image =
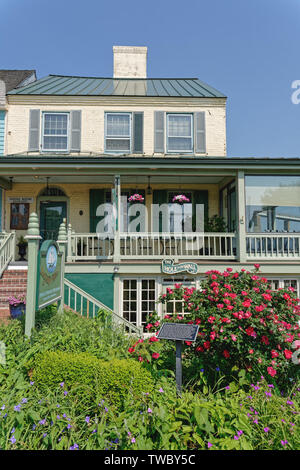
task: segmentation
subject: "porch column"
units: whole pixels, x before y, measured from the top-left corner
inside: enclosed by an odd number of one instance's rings
[[[245,178],[244,171],[239,170],[237,173],[237,219],[238,223],[237,232],[237,257],[239,262],[242,263],[246,262],[247,253],[246,252],[246,225],[245,202]]]
[[[121,189],[120,176],[116,174],[115,179],[115,183],[113,191],[113,201],[115,221],[114,240],[114,250],[113,263],[120,263],[120,238],[121,216]]]

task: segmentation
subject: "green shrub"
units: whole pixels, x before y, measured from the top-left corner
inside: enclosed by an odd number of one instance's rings
[[[101,399],[105,399],[105,402],[110,404],[118,408],[122,407],[122,403],[127,396],[129,392],[136,398],[140,397],[143,393],[148,393],[152,391],[153,387],[151,374],[138,363],[133,360],[120,360],[104,361],[87,353],[71,353],[60,351],[56,352],[48,351],[37,358],[32,374],[32,379],[39,388],[44,391],[53,390],[62,387],[80,400],[84,397],[86,403],[94,403],[96,407]]]

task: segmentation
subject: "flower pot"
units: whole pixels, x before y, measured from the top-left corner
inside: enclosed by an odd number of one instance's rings
[[[20,243],[16,246],[18,246],[18,249],[19,253],[18,253],[20,257],[19,261],[25,261],[25,257],[27,249],[27,244]]]
[[[10,305],[10,312],[11,318],[15,319],[16,318],[20,318],[25,312],[25,304],[23,303],[21,303],[17,305]]]

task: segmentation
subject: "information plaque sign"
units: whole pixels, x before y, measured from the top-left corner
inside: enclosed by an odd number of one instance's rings
[[[199,326],[194,324],[170,323],[164,323],[161,328],[157,336],[159,339],[163,339],[185,341],[189,341],[194,342],[197,337]]]
[[[177,392],[181,397],[182,381],[182,341],[188,341],[192,342],[196,341],[199,329],[199,325],[190,324],[174,323],[164,323],[160,329],[157,336],[158,339],[163,339],[172,340],[176,342],[176,378]]]

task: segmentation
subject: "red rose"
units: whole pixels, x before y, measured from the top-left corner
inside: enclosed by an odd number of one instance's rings
[[[228,350],[224,350],[223,353],[223,355],[227,360],[230,356],[230,352],[229,354]]]
[[[128,351],[129,353],[133,353],[135,350],[135,348],[133,347],[129,348]]]
[[[210,347],[210,343],[211,342],[207,341],[206,342],[205,341],[203,345],[205,349],[209,349]]]
[[[158,359],[160,355],[159,353],[153,353],[152,356],[153,359]]]
[[[288,350],[284,350],[284,354],[286,359],[290,359],[291,358],[293,354],[292,351]]]

